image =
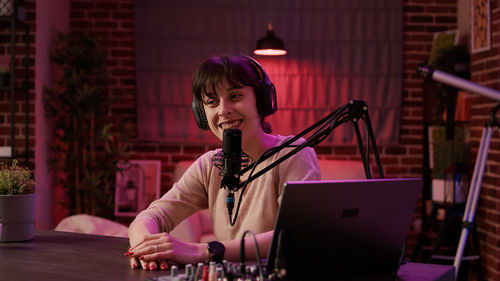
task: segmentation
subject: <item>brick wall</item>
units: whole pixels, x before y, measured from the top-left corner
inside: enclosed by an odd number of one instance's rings
[[[92,29],[105,38],[103,45],[108,51],[108,66],[111,71],[109,89],[113,95],[120,97],[120,102],[113,110],[113,114],[120,116],[120,121],[130,125],[131,132],[135,132],[135,62],[133,34],[134,28],[133,0],[122,0],[120,1],[71,1],[70,10],[70,28],[76,30]]]
[[[500,280],[500,168],[499,170],[500,155],[499,151],[500,145],[500,138],[497,127],[492,136],[487,165],[483,179],[479,202],[477,207],[476,220],[478,228],[485,273],[489,280]],[[495,89],[500,89],[500,5],[498,1],[490,1],[491,17],[491,50],[471,55],[471,80],[476,83]],[[498,103],[484,97],[475,94],[472,100],[471,119],[473,149],[474,157],[477,153],[484,125],[489,119],[489,112]]]
[[[419,63],[428,59],[434,32],[448,30],[456,28],[457,0],[404,0],[404,63],[400,144],[380,146],[379,149],[386,177],[422,177],[423,164],[423,112],[422,79],[416,75],[416,67]],[[133,133],[136,127],[134,66],[133,17],[133,0],[110,0],[106,1],[90,0],[71,0],[71,28],[78,29],[90,27],[99,31],[110,38],[106,45],[109,51],[109,66],[113,69],[111,90],[122,97],[122,102],[112,111],[130,125]],[[478,221],[486,276],[488,280],[500,280],[499,269],[500,223],[499,184],[498,141],[494,141],[478,209]],[[175,163],[181,160],[194,160],[210,147],[199,145],[184,145],[180,143],[157,143],[137,140],[133,142],[134,159],[157,159],[162,161],[162,190],[166,192],[172,183],[172,175]],[[498,30],[500,14],[497,1],[492,1],[492,21],[493,41],[491,51],[472,56],[472,80],[494,88],[498,88],[499,70],[498,44],[500,37]],[[482,125],[487,118],[485,109],[489,109],[494,103],[476,96],[472,110],[473,144],[477,151]],[[359,154],[356,146],[342,146],[336,147],[320,146],[316,148],[319,158],[359,159]],[[415,232],[409,236],[410,248],[415,238]],[[0,94],[0,102],[5,101],[4,94]],[[498,139],[498,133],[494,132],[494,139]],[[0,116],[0,124],[5,123]],[[419,211],[414,217],[420,217]]]
[[[33,151],[35,143],[34,136],[34,60],[35,49],[34,47],[35,37],[35,0],[30,1],[25,1],[26,15],[25,22],[29,28],[28,40],[31,42],[28,48],[28,58],[26,58],[26,38],[24,25],[17,24],[15,36],[15,57],[14,61],[15,69],[11,72],[15,73],[15,81],[14,86],[15,90],[14,97],[15,101],[14,106],[14,145],[15,147],[14,156],[22,163],[26,160],[26,152],[30,159],[30,165],[33,165],[33,159],[34,155]],[[0,89],[0,146],[12,146],[11,131],[12,128],[11,123],[12,118],[11,111],[11,95],[10,90]],[[12,30],[10,22],[10,16],[0,16],[0,54],[5,62],[10,67],[10,57],[12,53],[11,38],[11,34]],[[26,107],[25,82],[26,71],[25,66],[26,59],[29,66],[28,73],[29,77],[28,92],[28,104]],[[27,109],[29,122],[28,131],[28,151],[27,153],[25,147],[26,139],[26,130],[25,123]]]
[[[423,136],[421,79],[415,75],[415,71],[417,64],[427,59],[432,44],[433,32],[456,28],[456,1],[448,1],[442,4],[435,4],[431,1],[418,1],[414,2],[405,3],[404,36],[404,72],[400,144],[394,145],[380,146],[379,150],[386,177],[420,177],[422,173],[422,148]],[[103,3],[96,1],[75,1],[71,1],[71,27],[77,29],[90,27],[99,30],[106,36],[121,35],[112,39],[108,46],[111,57],[109,66],[120,70],[113,71],[113,81],[117,88],[124,86],[127,90],[127,99],[114,112],[120,114],[127,120],[135,122],[135,107],[133,61],[133,1],[107,1]],[[172,184],[172,175],[176,162],[183,160],[193,160],[211,147],[200,145],[187,145],[172,143],[161,143],[142,141],[134,141],[133,149],[135,152],[132,158],[139,159],[162,160],[162,191],[168,190]],[[343,146],[331,147],[321,145],[315,148],[320,158],[360,160],[357,146]],[[416,237],[414,232],[410,237],[409,249]],[[125,65],[125,71],[120,67]],[[418,211],[415,217],[420,217]]]
[[[379,147],[386,177],[420,176],[422,172],[422,106],[421,79],[416,77],[415,70],[418,63],[426,59],[432,43],[432,33],[439,30],[445,30],[456,27],[455,21],[456,5],[453,0],[450,4],[437,5],[436,9],[428,9],[424,11],[422,1],[417,1],[417,5],[406,4],[405,27],[404,59],[405,63],[403,103],[400,144]],[[90,27],[98,30],[105,35],[112,37],[108,44],[110,57],[110,67],[114,69],[112,77],[113,85],[117,92],[121,87],[126,89],[125,100],[113,111],[132,123],[135,122],[135,95],[133,33],[133,0],[103,2],[88,0],[72,0],[71,5],[71,27],[80,29]],[[167,191],[172,183],[171,178],[175,163],[181,160],[194,160],[210,147],[202,145],[187,145],[172,143],[160,143],[144,141],[134,141],[135,158],[154,159],[163,160],[162,189]],[[344,146],[330,147],[321,145],[316,148],[320,158],[348,159],[360,159],[357,146]],[[434,21],[432,14],[438,15]],[[443,15],[443,9],[449,13]]]

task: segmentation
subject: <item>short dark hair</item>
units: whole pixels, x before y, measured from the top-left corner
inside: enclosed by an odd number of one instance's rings
[[[257,68],[253,64],[250,58],[244,55],[237,55],[211,56],[203,60],[198,67],[193,76],[192,91],[195,99],[203,106],[203,96],[208,93],[215,93],[217,88],[225,78],[231,87],[238,87],[249,86],[253,88],[255,95],[256,93],[256,87],[262,79],[261,74]],[[264,116],[261,116],[261,124],[264,132],[271,133],[272,129],[271,125],[264,121]]]
[[[230,86],[237,87],[248,86],[255,87],[260,80],[251,63],[246,56],[240,55],[232,55],[230,56],[211,56],[202,61],[198,68],[195,72],[193,77],[192,90],[194,95],[199,101],[203,101],[203,95],[211,92],[215,93],[216,87],[220,85],[225,78],[230,85]]]

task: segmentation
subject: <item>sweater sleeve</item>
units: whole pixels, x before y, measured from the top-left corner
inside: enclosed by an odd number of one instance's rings
[[[154,221],[158,226],[158,232],[168,232],[174,229],[177,224],[190,215],[199,210],[208,208],[208,200],[206,187],[210,179],[211,170],[213,169],[212,160],[213,150],[206,153],[196,160],[185,172],[178,182],[174,183],[170,190],[159,199],[152,202],[146,209],[139,213],[132,223],[137,223],[144,220]]]

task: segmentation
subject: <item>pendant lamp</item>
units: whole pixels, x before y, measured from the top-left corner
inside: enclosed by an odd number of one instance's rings
[[[256,45],[256,49],[254,50],[254,54],[259,55],[274,56],[281,55],[285,55],[287,52],[285,48],[282,40],[274,35],[274,32],[271,21],[270,23],[269,21],[267,30],[266,35],[258,40]]]

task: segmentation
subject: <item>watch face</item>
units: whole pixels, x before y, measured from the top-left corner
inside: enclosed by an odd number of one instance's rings
[[[489,25],[489,0],[472,0],[472,46],[472,50],[476,52],[489,49],[490,42]]]
[[[217,241],[213,241],[208,243],[208,248],[210,256],[210,261],[215,261],[213,262],[221,263],[223,260],[224,255],[225,251],[225,248],[223,244]]]

